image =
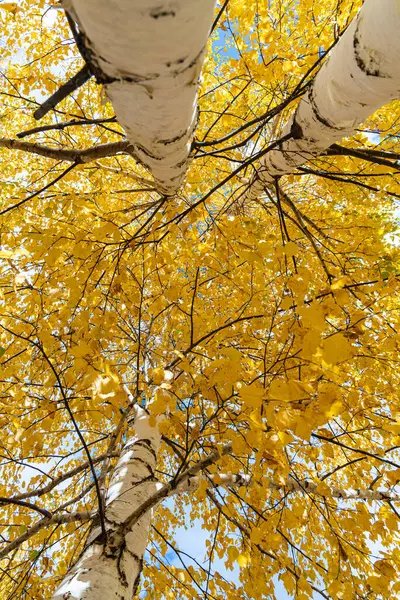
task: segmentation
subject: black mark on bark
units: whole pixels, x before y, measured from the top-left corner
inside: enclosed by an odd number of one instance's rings
[[[175,11],[166,9],[165,7],[158,7],[151,10],[150,15],[153,19],[156,19],[168,17],[175,17],[176,15]]]
[[[360,55],[362,49],[360,42],[358,27],[355,32],[353,42],[355,59],[359,68],[363,72],[368,76],[381,77],[385,77],[385,75],[379,70],[379,66],[371,55],[368,64]]]
[[[294,121],[291,127],[291,134],[293,139],[299,139],[303,138],[303,132],[301,127],[294,119]]]

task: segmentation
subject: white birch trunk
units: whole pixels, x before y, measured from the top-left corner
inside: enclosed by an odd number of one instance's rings
[[[349,27],[317,75],[307,95],[301,100],[297,109],[283,130],[282,136],[292,133],[293,137],[282,143],[279,148],[270,152],[261,159],[261,168],[251,181],[250,198],[258,197],[262,192],[265,185],[270,185],[274,177],[293,172],[297,166],[320,154],[333,143],[353,134],[356,126],[364,121],[379,108],[392,100],[400,97],[400,0],[366,0],[358,15]]]
[[[197,119],[197,88],[206,45],[212,22],[216,0],[120,0],[114,3],[107,0],[64,0],[64,7],[78,23],[94,62],[111,82],[105,86],[107,94],[113,105],[118,121],[125,129],[135,155],[153,174],[158,188],[162,193],[173,194],[181,184],[186,169],[190,146]]]
[[[151,519],[151,510],[145,512],[134,525],[116,536],[111,534],[117,530],[119,525],[127,520],[132,513],[157,491],[157,482],[154,473],[161,437],[157,427],[150,427],[148,412],[136,405],[136,416],[134,424],[134,435],[127,440],[112,476],[106,500],[105,518],[108,538],[113,541],[105,547],[100,537],[101,532],[100,527],[96,527],[89,536],[85,548],[77,562],[67,575],[51,600],[131,600],[136,591],[139,582]]]

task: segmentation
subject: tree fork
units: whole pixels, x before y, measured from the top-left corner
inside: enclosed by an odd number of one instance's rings
[[[112,475],[106,499],[105,514],[106,529],[111,542],[105,545],[98,526],[93,527],[80,557],[53,595],[51,600],[107,600],[114,598],[121,600],[131,600],[140,577],[150,524],[151,513],[147,510],[131,527],[121,531],[120,526],[136,508],[142,505],[157,489],[157,480],[154,474],[161,437],[157,427],[150,427],[148,411],[135,404],[134,434],[127,439]],[[119,544],[111,543],[117,539]],[[118,532],[115,537],[112,532]]]

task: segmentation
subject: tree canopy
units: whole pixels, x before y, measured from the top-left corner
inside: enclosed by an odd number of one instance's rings
[[[33,112],[84,65],[60,3],[24,0],[0,3],[2,42],[0,133],[0,366],[1,479],[0,598],[49,598],[78,557],[93,523],[101,523],[105,491],[130,431],[134,406],[148,404],[151,427],[159,423],[162,439],[154,476],[169,487],[170,501],[155,505],[137,598],[222,599],[274,598],[277,577],[293,599],[399,598],[400,435],[399,364],[400,328],[398,216],[399,184],[399,100],[384,105],[347,137],[289,174],[274,178],[258,195],[249,195],[249,185],[266,151],[278,147],[283,130],[362,5],[361,0],[228,0],[217,6],[200,79],[198,98],[199,115],[184,182],[174,195],[164,195],[134,151],[101,87],[92,77],[37,122]],[[198,519],[209,533],[206,562],[191,562],[173,541],[176,531]],[[221,574],[212,567],[216,556],[224,561],[227,572]],[[239,583],[229,580],[229,569],[240,567]],[[178,479],[190,469],[195,482]]]

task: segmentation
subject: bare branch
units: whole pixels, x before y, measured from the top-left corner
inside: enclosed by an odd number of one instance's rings
[[[318,489],[318,483],[307,481],[301,482],[291,478],[284,484],[278,484],[271,480],[265,486],[272,491],[277,490],[281,490],[285,492],[305,492],[309,494],[315,494],[325,498],[329,497],[347,500],[370,500],[388,502],[400,502],[400,495],[397,493],[383,490],[361,489],[351,489],[347,490],[343,488],[332,487],[328,489],[322,488]],[[202,474],[194,476],[187,476],[180,480],[179,484],[167,495],[171,496],[183,492],[193,492],[197,490],[202,482],[206,482],[207,488],[228,487],[250,487],[254,482],[250,475],[240,474],[222,474],[214,475]]]
[[[43,508],[38,506],[35,504],[31,503],[21,500],[11,498],[1,497],[0,498],[0,504],[12,504],[22,506],[38,512],[46,517],[51,518],[52,514],[52,513]]]
[[[72,149],[54,148],[30,142],[26,142],[12,139],[0,138],[0,147],[28,152],[59,161],[62,160],[77,163],[88,163],[93,161],[122,153],[130,154],[130,145],[127,140],[95,146],[91,148],[80,150]]]
[[[49,492],[56,487],[61,483],[69,479],[83,471],[89,468],[89,462],[87,461],[81,464],[76,467],[52,480],[49,484],[39,489],[23,493],[13,497],[9,500],[16,501],[35,496],[35,497],[39,497],[44,495]],[[91,459],[94,465],[110,457],[117,457],[119,452],[113,452],[109,454],[105,453]]]
[[[47,125],[40,126],[18,133],[16,137],[20,139],[34,134],[48,131],[53,130],[63,130],[70,127],[88,125],[97,125],[102,126],[106,129],[109,129],[115,133],[124,136],[123,132],[119,132],[103,126],[106,123],[116,123],[116,117],[109,117],[111,118],[95,119],[74,119],[70,121],[66,121]]]
[[[50,187],[62,179],[71,171],[77,166],[77,163],[73,163],[59,175],[53,180],[40,189],[34,192],[25,198],[15,204],[12,205],[0,212],[0,216],[9,212],[14,209],[18,208],[30,200],[37,196]]]
[[[369,161],[378,164],[399,170],[399,167],[392,161],[396,161],[400,160],[400,154],[393,152],[383,151],[367,148],[349,148],[335,143],[328,148],[325,154],[328,155],[335,155],[350,156]]]
[[[400,502],[400,495],[393,492],[368,489],[352,489],[346,490],[342,488],[332,487],[324,493],[324,491],[318,488],[318,484],[310,481],[300,482],[291,478],[284,486],[277,484],[272,481],[270,481],[268,485],[269,489],[284,490],[287,492],[294,491],[303,491],[308,493],[320,495],[325,498],[331,497],[340,499],[351,500],[371,500],[389,502]]]
[[[37,109],[36,110],[33,115],[35,120],[39,120],[43,117],[69,95],[88,81],[93,75],[88,65],[85,65],[70,79],[65,83]]]
[[[173,495],[184,492],[192,492],[197,490],[202,482],[206,482],[207,487],[214,488],[221,486],[225,487],[238,486],[249,486],[253,483],[250,475],[236,474],[221,474],[215,475],[201,474],[203,475],[189,476],[181,480],[179,484],[169,495]]]

